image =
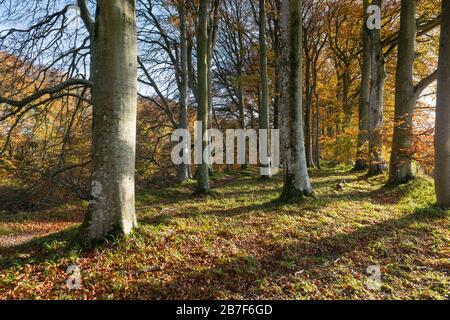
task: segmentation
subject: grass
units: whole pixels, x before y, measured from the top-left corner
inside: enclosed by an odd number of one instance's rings
[[[348,167],[337,170],[312,171],[312,175],[317,199],[308,199],[304,203],[283,205],[276,202],[282,186],[281,177],[269,182],[261,182],[254,171],[215,176],[213,196],[204,198],[191,197],[194,186],[191,182],[182,186],[141,192],[137,198],[140,228],[126,239],[111,240],[95,250],[85,251],[70,241],[82,216],[83,208],[64,208],[46,212],[14,216],[0,215],[0,228],[22,231],[39,229],[46,234],[28,243],[0,251],[0,299],[293,299],[450,299],[450,213],[436,208],[432,182],[423,177],[398,188],[384,187],[386,176],[366,179],[362,173],[349,172]],[[66,288],[67,268],[75,263],[82,269],[83,290],[71,291]],[[367,268],[372,265],[380,266],[382,285],[380,291],[369,290],[366,285],[368,279]],[[335,187],[343,178],[347,182],[343,191],[337,191]]]
[[[14,234],[14,231],[9,228],[4,226],[0,226],[0,236],[6,236]]]

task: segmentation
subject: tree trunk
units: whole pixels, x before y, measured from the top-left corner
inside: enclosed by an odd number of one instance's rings
[[[275,69],[274,102],[273,106],[274,110],[273,129],[279,129],[280,127],[279,123],[280,111],[280,71],[280,30],[279,11],[280,9],[279,0],[275,0],[276,11],[274,21],[274,40],[275,62]]]
[[[384,53],[381,41],[381,30],[375,29],[370,31],[371,54],[370,55],[371,80],[369,102],[369,117],[368,121],[369,131],[369,175],[375,175],[383,173],[385,170],[385,163],[382,157],[383,133],[383,103],[384,83],[386,78]],[[382,7],[382,0],[375,0],[371,3],[380,7]]]
[[[302,32],[302,0],[282,0],[283,37],[289,36],[285,40],[284,51],[289,51],[283,54],[283,74],[288,74],[288,78],[284,80],[283,88],[287,89],[287,96],[283,98],[283,116],[284,134],[286,162],[284,187],[280,198],[283,201],[298,201],[305,196],[312,195],[312,189],[307,168],[304,140],[302,98]]]
[[[274,40],[275,62],[275,82],[274,89],[273,112],[274,113],[273,120],[273,128],[280,131],[281,125],[281,85],[282,81],[281,80],[282,75],[281,74],[282,70],[281,63],[282,50],[281,45],[281,29],[280,18],[281,4],[280,0],[274,0]],[[280,149],[279,161],[283,161],[284,154],[282,148]],[[280,162],[278,167],[282,168],[283,164]]]
[[[413,69],[416,56],[415,47],[417,31],[416,18],[417,0],[402,0],[401,5],[401,13],[396,80],[395,109],[394,126],[394,132],[390,163],[390,173],[389,182],[393,184],[404,183],[414,178],[414,174],[412,169],[413,143],[413,117],[416,104],[421,93],[436,79],[437,75],[436,71],[424,78],[416,86],[414,82]]]
[[[417,32],[416,19],[416,14],[417,0],[401,0],[401,13],[396,78],[395,111],[394,126],[395,124],[390,166],[390,183],[399,183],[406,182],[414,177],[411,160],[412,152],[413,116],[416,101],[414,98],[413,67],[415,59],[415,40]]]
[[[213,94],[212,69],[212,63],[214,50],[216,42],[217,34],[217,24],[219,15],[217,13],[218,8],[219,0],[213,0],[212,3],[213,13],[210,22],[208,22],[207,39],[208,43],[207,48],[207,65],[208,93],[208,112],[209,110],[208,118],[208,122],[211,127],[207,129],[212,129],[213,118],[215,117],[214,106]],[[214,167],[212,163],[212,158],[209,154],[209,174],[210,176],[214,174]],[[209,19],[209,11],[208,13],[208,21]],[[209,141],[210,143],[213,141]],[[208,138],[211,139],[211,137]]]
[[[370,92],[371,70],[371,57],[370,52],[371,48],[369,30],[366,23],[363,23],[362,38],[363,36],[363,46],[361,70],[361,82],[359,96],[359,129],[357,145],[357,156],[355,166],[355,170],[364,170],[368,168],[368,127],[369,105]],[[363,0],[364,22],[368,19],[367,9],[369,4],[368,0]]]
[[[315,90],[316,104],[316,131],[315,152],[315,163],[318,169],[322,168],[321,167],[321,158],[320,160],[321,153],[320,142],[321,134],[321,130],[320,109],[320,103],[319,94],[316,86]]]
[[[239,118],[239,127],[244,130],[246,129],[245,112],[245,103],[244,92],[243,77],[244,69],[243,71],[244,65],[244,54],[245,50],[244,48],[243,37],[242,26],[239,25],[237,33],[238,35],[239,52],[237,60],[238,87],[237,91]],[[248,168],[247,159],[246,162],[240,166],[244,170]]]
[[[444,208],[450,208],[450,58],[450,0],[442,0],[441,27],[440,54],[439,58],[437,96],[436,119],[436,128],[435,141],[436,153],[435,176],[435,182],[438,205]]]
[[[238,91],[238,96],[239,120],[239,124],[240,128],[244,130],[246,129],[245,113],[245,109],[244,103],[245,105],[244,98],[242,81],[243,80],[239,80]],[[241,165],[241,169],[245,170],[246,169],[248,168],[247,160],[247,156],[246,158],[246,162]],[[239,77],[241,79],[242,77],[242,72],[241,70]]]
[[[343,108],[345,117],[344,118],[344,128],[346,131],[350,127],[352,118],[352,106],[351,106],[349,94],[350,94],[350,76],[351,78],[350,71],[350,66],[346,64],[345,69],[343,75],[342,83],[343,89]]]
[[[260,130],[269,130],[269,94],[267,66],[267,56],[266,31],[266,0],[259,0],[260,7],[259,12],[259,35],[260,57],[260,85],[261,89],[260,100],[259,127]],[[263,155],[261,144],[265,144],[264,148],[267,150],[266,155],[269,155],[270,148],[270,144],[267,138],[267,141],[260,140],[260,155]],[[263,160],[261,167],[266,168],[266,171],[269,171],[270,165],[270,156]],[[261,179],[266,179],[270,178],[270,174],[266,174],[269,172],[261,172]],[[268,131],[267,137],[269,137],[269,133]]]
[[[306,66],[305,71],[306,94],[305,109],[305,129],[304,127],[305,135],[305,147],[307,166],[312,169],[315,165],[314,163],[313,150],[312,118],[313,116],[313,94],[314,90],[312,82],[311,75],[312,63],[308,52],[306,52],[305,57]],[[307,44],[305,40],[305,45]]]
[[[377,175],[382,173],[386,170],[385,166],[385,162],[382,156],[383,140],[383,107],[384,85],[386,79],[384,58],[381,52],[371,61],[375,62],[372,68],[377,70],[372,73],[373,78],[372,82],[369,107],[369,175]]]
[[[208,55],[207,62],[208,60],[207,68],[208,75],[207,73],[208,84],[208,129],[212,129],[212,126],[214,114],[214,109],[212,91],[212,74],[211,70],[212,62],[212,48],[210,51],[210,47],[208,44]],[[212,158],[210,154],[209,155],[209,163],[208,168],[209,176],[212,176],[214,173],[214,167],[212,163]],[[209,144],[213,141],[209,140]],[[207,138],[211,140],[211,137]]]
[[[209,194],[209,167],[207,162],[203,155],[208,143],[207,131],[208,127],[209,109],[208,104],[209,96],[208,91],[209,87],[208,76],[209,72],[208,71],[208,0],[200,0],[198,15],[197,44],[197,70],[198,74],[197,78],[198,84],[198,93],[199,97],[198,104],[198,116],[197,120],[202,123],[202,128],[201,132],[202,136],[202,163],[198,165],[197,178],[197,187],[196,192],[199,194]]]
[[[135,10],[135,0],[98,0],[97,5],[97,12],[94,41],[94,73],[93,77],[95,85],[93,91],[93,171],[91,193],[91,200],[82,230],[85,243],[89,245],[111,233],[128,235],[137,225],[135,210],[135,160],[137,97],[137,44]]]
[[[188,67],[188,57],[186,21],[186,11],[184,3],[180,3],[178,7],[180,22],[180,76],[181,80],[180,97],[179,106],[180,104],[180,115],[179,124],[178,128],[188,130],[188,84],[189,86],[188,79],[189,70]],[[189,168],[189,164],[184,164],[184,163],[178,166],[178,172],[177,177],[179,183],[183,183],[190,179]],[[183,154],[188,154],[189,152],[190,145],[186,144],[183,149]]]

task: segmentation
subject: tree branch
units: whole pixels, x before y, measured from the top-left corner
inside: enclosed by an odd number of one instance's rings
[[[70,79],[59,84],[53,87],[43,89],[39,90],[32,94],[21,100],[14,100],[6,98],[0,96],[0,103],[2,103],[21,108],[46,95],[51,95],[75,85],[83,85],[91,88],[94,84],[90,81],[85,79]]]
[[[424,78],[419,82],[415,86],[414,90],[414,94],[417,100],[419,98],[423,91],[435,81],[437,80],[437,71],[439,70],[435,70],[433,73]]]

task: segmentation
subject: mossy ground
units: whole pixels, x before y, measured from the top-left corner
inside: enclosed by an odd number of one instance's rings
[[[259,180],[258,172],[250,170],[217,176],[211,196],[201,198],[191,197],[195,186],[192,182],[181,186],[142,192],[138,197],[140,229],[126,239],[111,240],[94,250],[85,251],[70,241],[82,219],[83,207],[77,206],[19,215],[0,214],[0,229],[15,233],[36,232],[41,237],[18,246],[0,249],[0,299],[283,299],[450,299],[450,213],[436,208],[432,181],[420,178],[398,188],[384,187],[386,177],[366,178],[363,173],[350,172],[348,168],[312,171],[315,197],[298,204],[283,205],[276,201],[282,188],[281,176],[269,182]],[[71,291],[66,288],[67,268],[75,263],[82,269],[82,290]],[[371,264],[381,268],[382,290],[369,290],[366,285],[368,277],[366,270]],[[335,185],[346,180],[344,190],[337,190]]]

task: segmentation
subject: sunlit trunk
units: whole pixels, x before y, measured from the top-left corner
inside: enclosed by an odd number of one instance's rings
[[[371,81],[369,99],[368,131],[369,147],[369,175],[375,175],[383,173],[385,170],[385,163],[382,155],[383,139],[383,100],[384,86],[386,77],[385,68],[385,61],[381,39],[381,30],[375,29],[370,31],[370,36],[371,50],[370,55]],[[382,7],[382,0],[375,0],[371,3],[380,7]]]
[[[110,233],[121,234],[129,234],[137,224],[135,212],[135,159],[137,96],[137,43],[135,13],[135,0],[122,1],[116,0],[98,0],[97,5],[97,13],[94,40],[94,60],[93,119],[93,171],[90,203],[88,212],[82,229],[85,242],[89,245],[96,240],[102,239]]]
[[[416,100],[414,93],[413,71],[413,67],[416,55],[415,48],[415,41],[417,32],[416,19],[416,14],[417,0],[402,0],[401,5],[401,15],[398,51],[398,57],[396,77],[395,114],[394,122],[395,124],[390,166],[390,183],[397,183],[406,182],[414,177],[412,169],[412,146],[413,124],[413,116]]]
[[[208,104],[209,100],[208,63],[208,0],[200,0],[198,15],[197,47],[198,97],[199,95],[198,103],[197,120],[202,123],[202,151],[206,150],[208,139],[207,135],[209,112]],[[202,156],[202,163],[198,165],[197,178],[197,187],[196,192],[200,194],[205,194],[209,193],[209,168],[206,159]]]
[[[369,30],[366,23],[364,23],[362,32],[363,44],[361,71],[361,81],[359,93],[359,129],[357,145],[357,156],[355,166],[355,170],[365,170],[368,166],[368,130],[369,104],[370,92],[371,70],[371,61],[370,52],[371,48]],[[369,4],[369,0],[364,0],[363,3],[364,17],[364,21],[367,21],[368,17],[367,10]]]
[[[283,82],[282,91],[286,92],[286,96],[283,99],[283,126],[285,127],[282,133],[285,148],[286,162],[284,187],[281,196],[282,201],[297,201],[302,199],[302,197],[312,194],[312,189],[307,168],[304,140],[302,98],[303,89],[302,82],[302,0],[282,0],[283,37],[288,37],[284,39],[285,46],[283,51],[288,51],[283,54],[283,74],[288,76]]]

